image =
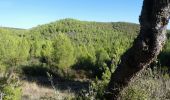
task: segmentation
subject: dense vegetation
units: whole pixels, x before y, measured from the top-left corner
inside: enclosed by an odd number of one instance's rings
[[[25,69],[30,68],[37,69],[33,67],[45,68],[47,72],[51,72],[65,78],[78,78],[73,71],[75,72],[83,70],[87,73],[84,73],[88,78],[93,79],[97,78],[106,82],[107,83],[110,76],[112,71],[113,72],[119,62],[120,56],[131,46],[134,39],[139,31],[139,25],[131,23],[119,22],[115,23],[93,22],[81,21],[73,19],[64,19],[58,21],[43,25],[32,28],[27,30],[10,28],[0,28],[0,68],[1,78],[5,74],[11,69],[20,76],[24,76],[24,74],[34,75],[39,74],[44,74],[39,71],[35,72],[25,71]],[[170,44],[169,33],[168,35],[168,40],[164,49],[158,60],[159,64],[166,66],[170,66],[167,57],[169,57],[170,51]],[[5,87],[9,92],[9,84]],[[17,96],[18,92],[17,94],[12,96]],[[1,90],[3,91],[4,87]]]

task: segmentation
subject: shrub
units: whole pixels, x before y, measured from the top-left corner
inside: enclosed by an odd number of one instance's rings
[[[120,95],[121,100],[165,100],[170,99],[169,96],[170,98],[169,92],[170,94],[169,87],[170,78],[164,76],[167,74],[161,74],[163,73],[159,70],[161,69],[152,71],[151,69],[148,69],[146,70],[140,75],[138,76],[140,77],[133,82],[125,89],[124,90],[121,95],[121,97]]]
[[[19,87],[15,87],[8,85],[2,88],[2,92],[5,94],[3,98],[3,100],[21,100],[21,88]]]
[[[0,92],[4,94],[3,98],[2,96],[3,100],[21,100],[21,96],[22,94],[20,85],[19,78],[15,75],[17,74],[12,73],[8,73],[7,75],[1,78],[0,79]]]

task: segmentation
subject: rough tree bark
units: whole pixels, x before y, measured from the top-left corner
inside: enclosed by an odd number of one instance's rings
[[[138,73],[140,72],[150,64],[157,56],[160,52],[166,40],[166,30],[170,15],[170,8],[169,10],[170,4],[170,0],[144,0],[141,15],[139,19],[140,23],[140,32],[138,36],[135,40],[132,47],[121,57],[121,62],[118,66],[114,73],[112,75],[104,96],[106,100],[117,100],[120,93],[130,82],[134,80]]]

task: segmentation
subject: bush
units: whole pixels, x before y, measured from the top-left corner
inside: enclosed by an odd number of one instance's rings
[[[21,100],[22,91],[21,90],[19,79],[16,75],[17,74],[12,73],[8,73],[7,75],[1,78],[0,79],[0,92],[4,94],[3,98],[2,96],[3,100]]]
[[[140,77],[133,82],[125,89],[124,90],[121,95],[121,97],[120,95],[121,100],[165,100],[170,99],[170,94],[169,96],[170,91],[169,90],[170,85],[169,81],[170,83],[170,78],[167,77],[166,74],[161,74],[163,73],[159,70],[161,69],[152,71],[151,69],[149,69],[145,70],[141,75],[138,76]]]
[[[2,91],[4,94],[3,100],[21,100],[21,88],[19,87],[15,87],[8,85],[4,87],[3,86]]]

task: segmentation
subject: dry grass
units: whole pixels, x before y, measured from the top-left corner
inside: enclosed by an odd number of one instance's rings
[[[64,100],[65,98],[69,98],[74,97],[75,94],[70,92],[69,90],[64,91],[58,90],[56,91],[52,88],[47,87],[38,85],[38,84],[34,82],[30,82],[24,81],[21,83],[23,83],[22,88],[23,95],[22,96],[22,100],[52,100],[50,99],[55,100]]]

